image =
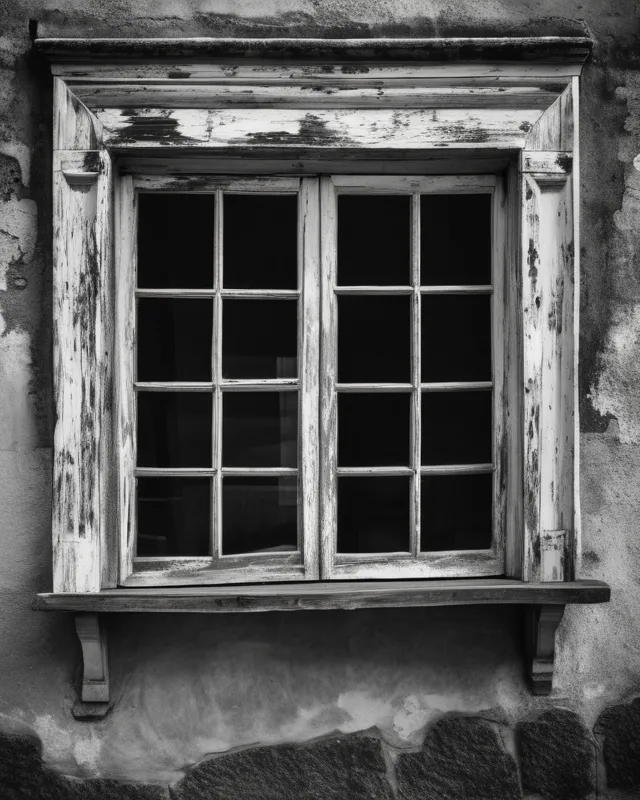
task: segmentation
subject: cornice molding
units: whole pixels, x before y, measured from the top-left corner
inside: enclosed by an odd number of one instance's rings
[[[592,40],[587,37],[548,36],[544,37],[466,38],[380,38],[356,39],[292,38],[43,38],[34,40],[34,48],[52,61],[111,60],[132,61],[141,60],[243,58],[299,59],[323,61],[412,61],[435,62],[496,61],[534,61],[583,63],[592,50]]]

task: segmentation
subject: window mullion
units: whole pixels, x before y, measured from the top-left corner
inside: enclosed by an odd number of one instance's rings
[[[411,442],[411,466],[413,470],[411,516],[411,534],[410,545],[412,554],[417,557],[420,550],[420,502],[421,479],[420,475],[421,457],[421,335],[420,248],[420,194],[412,194],[411,217],[411,266],[412,272],[411,279],[413,288],[412,301],[412,332],[411,353],[412,375]]]
[[[299,201],[299,298],[298,303],[299,325],[299,437],[300,445],[298,467],[300,500],[299,529],[306,579],[318,579],[320,575],[320,449],[319,445],[320,431],[320,198],[319,178],[312,177],[301,179]]]
[[[222,343],[222,300],[221,296],[223,260],[223,192],[219,188],[216,192],[214,211],[214,298],[212,344],[213,417],[212,424],[212,463],[216,470],[212,480],[211,530],[212,536],[212,558],[219,558],[222,554],[222,402],[221,375]]]

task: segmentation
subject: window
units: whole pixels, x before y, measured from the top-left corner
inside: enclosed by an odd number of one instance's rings
[[[101,611],[251,611],[486,603],[526,604],[529,675],[536,694],[551,691],[555,633],[566,603],[607,602],[610,588],[601,582],[579,580],[580,536],[576,383],[579,280],[578,171],[579,74],[591,47],[588,39],[547,37],[538,39],[282,40],[37,40],[34,47],[51,59],[54,78],[54,252],[53,299],[55,404],[53,520],[53,592],[37,596],[38,608],[74,611],[85,662],[82,695],[98,717],[108,709],[108,666]]]
[[[577,298],[578,80],[587,40],[547,39],[436,41],[77,41],[39,40],[35,46],[51,58],[54,75],[54,342],[56,409],[53,521],[55,594],[131,588],[245,583],[440,578],[570,582],[579,567],[579,514],[575,420]]]
[[[185,192],[179,182],[145,176],[126,180],[124,217],[131,221],[117,274],[120,330],[131,327],[120,361],[124,429],[135,433],[122,441],[121,484],[129,499],[134,545],[130,582],[193,581],[216,582],[276,579],[504,574],[503,532],[494,496],[502,490],[494,453],[501,447],[493,410],[504,403],[491,359],[503,322],[492,312],[494,272],[500,277],[496,217],[504,213],[499,185],[494,175],[457,177],[334,177],[198,178],[198,191]]]

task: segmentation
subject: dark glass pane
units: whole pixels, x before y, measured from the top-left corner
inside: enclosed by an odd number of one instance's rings
[[[422,478],[421,491],[421,551],[433,551],[487,549],[491,547],[492,525],[492,474],[467,475],[427,476]]]
[[[371,196],[343,195],[338,197],[338,253],[337,268],[339,285],[410,285],[411,201],[410,196]]]
[[[213,288],[214,212],[214,196],[205,194],[139,194],[138,250],[138,288]]]
[[[212,398],[210,393],[192,392],[188,393],[174,392],[139,392],[137,421],[138,435],[137,462],[140,467],[212,467],[211,459]]]
[[[162,556],[206,556],[210,554],[210,478],[145,477],[137,479],[137,555],[141,557]]]
[[[298,513],[297,478],[270,477],[224,477],[223,482],[223,492],[222,551],[225,555],[255,552],[297,551],[297,523]]]
[[[491,194],[457,194],[453,195],[422,195],[421,201],[421,285],[474,285],[491,283]]]
[[[224,194],[224,254],[223,281],[225,288],[246,289],[297,289],[297,255],[298,243],[297,220],[298,195],[240,195]]]
[[[138,321],[136,333],[137,345],[137,380],[142,381],[211,381],[211,355],[213,302],[207,299],[179,299],[139,298],[138,303]]]
[[[225,392],[223,400],[223,467],[297,467],[298,420],[298,403],[297,392]]]
[[[410,298],[405,296],[339,296],[338,301],[338,382],[410,382],[411,373],[410,360]]]
[[[338,532],[337,551],[343,553],[408,552],[410,545],[410,477],[338,477]]]
[[[421,363],[422,383],[434,382],[491,380],[491,298],[487,295],[422,295]]]
[[[222,370],[224,378],[291,378],[297,376],[297,302],[293,300],[250,300],[224,299],[223,303]]]
[[[408,466],[410,458],[410,394],[340,394],[338,400],[338,466]]]
[[[492,391],[477,391],[475,392],[425,392],[422,396],[422,465],[438,465],[492,463]]]

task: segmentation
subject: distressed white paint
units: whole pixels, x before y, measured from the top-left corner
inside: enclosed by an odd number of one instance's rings
[[[373,65],[361,70],[346,69],[332,78],[338,99],[333,106],[318,82],[328,70],[295,64],[259,66],[196,63],[190,76],[176,68],[176,75],[161,76],[167,64],[128,64],[57,65],[55,84],[55,145],[72,149],[117,146],[125,150],[155,147],[170,151],[174,145],[196,153],[206,147],[223,151],[231,147],[249,148],[253,154],[278,148],[288,159],[295,150],[326,151],[328,157],[361,156],[364,151],[393,150],[397,153],[457,146],[469,153],[482,148],[516,148],[542,152],[521,163],[521,171],[536,183],[541,173],[560,181],[559,171],[566,171],[567,158],[553,167],[548,150],[568,155],[576,143],[573,109],[578,60],[571,55],[566,63]],[[486,575],[502,571],[496,553],[472,552],[465,553],[421,554],[405,575],[416,576],[463,574]],[[570,493],[572,478],[549,451],[567,417],[555,394],[549,399],[554,409],[541,441],[547,441],[538,457],[551,460],[546,469],[562,475],[553,487]],[[179,559],[164,567],[145,560],[149,582],[157,581],[161,572],[171,583],[194,582],[196,573],[218,582],[220,570]],[[331,527],[324,525],[335,510],[335,486],[323,479],[321,494],[325,517],[321,527],[324,575],[330,575]],[[326,387],[332,373],[331,359],[322,365],[323,402],[329,401],[321,411],[323,436],[336,422]],[[172,87],[167,92],[179,107],[160,109],[131,101],[135,95],[153,99],[152,90],[162,94],[159,79]],[[508,397],[517,402],[517,365],[513,363],[520,321],[508,315],[514,347],[507,352],[510,359]],[[383,81],[397,107],[376,107],[372,81]],[[516,237],[511,222],[495,233],[508,260]],[[73,95],[74,70],[89,74],[91,86],[83,90],[87,106]],[[391,578],[388,562],[365,557],[367,575]],[[331,266],[326,244],[333,242],[329,218],[321,252],[325,274],[330,278]],[[362,577],[359,563],[336,559],[344,577]],[[193,107],[193,97],[220,97],[220,108]],[[511,548],[511,574],[528,573],[527,563],[517,566],[517,545]],[[501,298],[506,309],[517,307],[517,289],[510,288]],[[277,564],[271,579],[293,568],[290,554]],[[556,520],[557,503],[545,529],[569,529],[564,520]],[[518,537],[518,501],[510,501],[513,536]],[[330,314],[321,320],[329,343],[336,339]],[[257,577],[268,561],[255,558],[246,574]],[[500,420],[496,430],[511,433],[516,420]],[[551,216],[547,214],[543,234],[555,242]],[[556,95],[548,86],[550,77],[560,78]],[[241,96],[245,86],[257,86],[243,103]],[[573,347],[561,344],[567,359],[573,359]],[[513,209],[514,184],[511,179],[509,197]],[[414,181],[412,192],[422,191],[422,183]],[[496,398],[505,390],[493,382]],[[272,104],[296,106],[273,111]],[[526,466],[532,467],[534,457],[530,449]],[[323,471],[333,456],[329,446]],[[414,286],[397,289],[415,295]],[[458,182],[458,191],[467,179],[446,178]],[[446,287],[463,293],[470,287]],[[102,236],[111,232],[107,218]],[[189,178],[183,177],[182,188],[189,188]],[[566,372],[573,391],[573,372]],[[309,88],[309,104],[301,98]],[[500,104],[501,93],[509,99]],[[332,216],[323,208],[323,218]]]
[[[191,149],[200,147],[219,148],[237,147],[290,149],[295,148],[343,149],[348,150],[394,148],[421,150],[456,146],[474,149],[523,148],[528,131],[540,115],[540,109],[503,109],[499,107],[480,109],[389,110],[385,109],[279,109],[277,113],[267,109],[140,109],[133,115],[125,109],[95,109],[96,116],[104,130],[103,137],[107,147],[129,148],[166,147],[176,146]]]

